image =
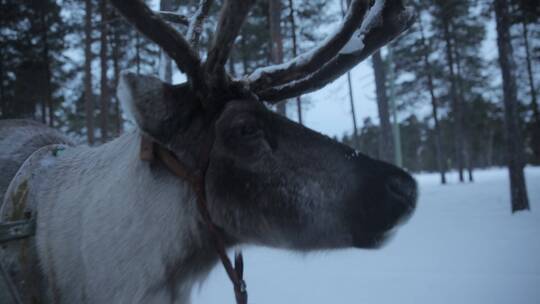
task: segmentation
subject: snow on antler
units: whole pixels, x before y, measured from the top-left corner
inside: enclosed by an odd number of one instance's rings
[[[401,0],[378,0],[369,8],[369,0],[352,0],[341,25],[335,33],[324,40],[319,47],[300,55],[286,63],[258,69],[246,78],[242,83],[232,80],[225,70],[224,66],[228,59],[234,42],[255,0],[224,0],[215,34],[209,49],[206,62],[201,63],[196,47],[203,21],[213,0],[200,0],[198,9],[189,22],[188,36],[187,40],[159,17],[160,15],[168,20],[180,20],[185,25],[184,19],[170,14],[154,13],[140,0],[110,0],[118,10],[144,34],[163,48],[176,63],[181,70],[186,73],[191,84],[201,100],[210,104],[213,97],[220,99],[229,98],[248,92],[268,102],[276,102],[316,90],[336,79],[403,32],[412,24],[412,11],[405,8]]]
[[[258,79],[272,79],[271,71],[276,68],[269,66],[267,74],[261,74],[260,78],[252,80],[255,84],[254,90],[260,99],[273,103],[319,89],[341,76],[383,46],[388,43],[410,27],[413,21],[413,11],[404,7],[400,0],[377,0],[368,12],[361,25],[350,40],[328,61],[318,62],[318,69],[311,73],[301,74],[293,74],[284,81],[275,81],[273,85],[268,83],[260,85],[263,81]],[[276,73],[284,73],[278,69]]]
[[[237,86],[231,85],[232,82],[224,67],[232,49],[232,45],[240,30],[255,0],[223,0],[215,35],[210,45],[206,62],[202,63],[197,50],[197,45],[202,29],[203,22],[206,17],[213,2],[212,0],[200,0],[198,9],[189,20],[184,17],[175,13],[159,12],[154,12],[141,0],[111,0],[111,2],[121,14],[143,34],[160,46],[176,63],[179,69],[186,74],[191,87],[205,107],[209,106],[213,103],[212,96],[219,96],[223,99],[227,96],[234,96]],[[164,20],[185,25],[189,24],[187,39]]]
[[[364,43],[365,33],[369,31],[372,27],[376,27],[382,23],[382,11],[384,7],[385,0],[377,0],[374,4],[369,10],[359,29],[355,31],[351,38],[344,47],[340,50],[339,54],[348,54],[360,51],[364,48],[365,44]]]
[[[348,42],[355,31],[360,26],[368,7],[368,1],[364,0],[353,0],[350,5],[341,24],[334,34],[329,36],[317,47],[305,53],[300,55],[286,63],[257,69],[250,75],[247,79],[252,89],[256,91],[263,87],[278,85],[284,83],[298,79],[315,71],[324,63],[332,59]]]
[[[123,0],[111,0],[111,2],[118,11],[143,34],[162,48],[176,63],[179,69],[183,72],[195,83],[202,84],[203,80],[200,77],[200,59],[198,55],[190,46],[183,36],[161,18],[160,15],[154,12],[141,0],[133,0],[129,1]]]

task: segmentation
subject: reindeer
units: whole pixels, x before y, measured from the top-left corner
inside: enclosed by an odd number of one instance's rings
[[[137,128],[106,144],[96,147],[78,146],[56,131],[28,121],[10,120],[0,122],[0,190],[4,196],[2,221],[33,219],[37,225],[35,235],[3,246],[3,261],[25,303],[189,303],[192,286],[204,278],[221,258],[228,270],[232,268],[224,250],[246,243],[303,251],[353,247],[378,248],[398,225],[411,215],[416,203],[417,189],[414,179],[406,172],[390,164],[372,159],[348,147],[272,112],[266,106],[322,87],[340,76],[407,29],[412,21],[412,15],[399,0],[377,0],[371,7],[368,0],[352,0],[339,29],[315,49],[281,65],[261,68],[241,79],[234,79],[224,68],[235,39],[254,1],[223,0],[216,31],[204,62],[196,51],[201,27],[211,1],[201,1],[201,7],[190,21],[187,39],[140,0],[110,0],[116,9],[141,32],[160,46],[176,63],[188,79],[184,84],[172,85],[153,77],[124,73],[119,85],[118,96]],[[238,257],[231,275],[239,303],[248,301],[241,279],[241,261]]]

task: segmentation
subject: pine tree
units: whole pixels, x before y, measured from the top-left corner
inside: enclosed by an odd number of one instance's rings
[[[92,18],[93,4],[91,0],[85,0],[85,20],[84,31],[85,37],[84,56],[85,60],[84,69],[84,81],[85,103],[85,110],[86,128],[87,140],[90,145],[94,144],[94,98],[92,82],[92,75],[91,66],[93,58],[92,49]]]
[[[400,129],[404,138],[408,138],[403,143],[403,166],[413,172],[421,171],[425,167],[424,160],[421,156],[424,148],[425,150],[425,144],[423,141],[425,129],[425,124],[419,121],[416,115],[412,114],[400,123]]]
[[[356,117],[355,104],[353,90],[351,75],[351,71],[347,71],[347,82],[349,102],[351,111],[351,115],[353,128],[352,136],[353,140],[353,144],[352,146],[357,149],[358,149],[358,141],[357,143],[358,135],[358,130]],[[343,0],[339,0],[340,2],[341,16],[344,17],[346,12],[345,4]],[[347,5],[351,3],[347,0]]]
[[[270,32],[271,44],[270,42],[271,56],[271,60],[273,64],[278,64],[282,63],[284,58],[283,49],[283,40],[281,23],[282,7],[281,0],[268,0],[268,20]],[[280,115],[286,116],[286,101],[283,101],[277,105],[276,110]]]
[[[534,56],[535,45],[538,50],[538,43],[534,43],[540,38],[540,27],[538,26],[540,19],[540,7],[535,1],[527,0],[511,0],[509,12],[512,24],[520,29],[519,37],[513,37],[513,40],[519,40],[513,44],[518,46],[515,51],[516,63],[518,66],[518,93],[519,99],[530,99],[530,105],[529,111],[531,113],[528,126],[530,147],[532,151],[532,163],[540,163],[540,112],[538,104],[538,85],[533,66],[537,66],[540,56]]]
[[[379,154],[381,159],[391,163],[395,161],[395,153],[392,129],[390,122],[390,118],[387,88],[387,70],[386,63],[382,58],[380,51],[376,51],[372,56],[373,68],[375,76],[377,106],[378,110],[380,125]]]
[[[51,125],[55,124],[55,110],[63,100],[61,95],[57,93],[60,89],[66,73],[60,67],[65,63],[62,55],[65,34],[64,21],[60,13],[60,5],[54,1],[48,0],[46,1],[32,1],[26,2],[4,1],[0,2],[0,53],[0,117],[5,118],[19,117],[35,118]]]
[[[472,180],[472,170],[475,160],[470,150],[469,139],[464,131],[469,129],[468,123],[464,118],[464,110],[469,102],[487,87],[485,71],[486,63],[478,51],[485,36],[485,26],[486,20],[483,14],[478,11],[478,6],[470,0],[443,1],[439,0],[433,0],[429,8],[432,15],[431,28],[436,44],[444,48],[444,56],[446,68],[448,98],[451,102],[450,115],[453,120],[454,158],[459,174],[460,181],[464,181],[463,171],[466,165],[469,172],[469,180]]]
[[[298,48],[297,37],[296,30],[297,32],[296,23],[295,10],[293,2],[293,0],[288,0],[289,20],[290,24],[290,28],[292,43],[292,56],[295,57],[298,55]],[[294,99],[296,99],[297,112],[298,122],[303,125],[302,112],[302,103],[301,96],[298,96]]]
[[[160,76],[164,81],[168,83],[172,83],[172,79],[173,67],[171,58],[162,51],[160,51]],[[160,0],[160,4],[159,9],[161,11],[170,11],[174,12],[178,10],[179,2],[178,0]]]
[[[100,26],[100,77],[100,126],[101,140],[104,144],[108,139],[109,125],[108,127],[110,96],[109,90],[108,67],[109,56],[108,51],[108,35],[109,9],[106,0],[100,0],[99,5],[99,11],[101,19]]]
[[[446,154],[442,144],[443,139],[441,135],[440,116],[441,101],[438,93],[442,88],[442,82],[436,77],[442,74],[442,68],[438,62],[434,62],[433,55],[437,55],[432,46],[435,42],[433,37],[429,36],[425,28],[425,20],[428,13],[424,3],[419,1],[411,3],[418,13],[417,21],[412,26],[407,35],[404,35],[391,45],[394,51],[395,64],[398,75],[412,74],[414,77],[398,82],[398,97],[403,104],[411,104],[426,103],[431,106],[431,118],[433,122],[433,141],[432,148],[428,150],[433,152],[434,158],[436,162],[436,168],[440,175],[441,183],[446,184]]]
[[[497,29],[497,40],[499,55],[499,62],[502,74],[505,116],[505,133],[507,149],[507,159],[509,172],[512,212],[530,209],[524,174],[524,158],[522,137],[519,122],[517,91],[515,76],[516,70],[510,33],[510,16],[508,10],[508,2],[505,0],[495,0],[494,5]]]

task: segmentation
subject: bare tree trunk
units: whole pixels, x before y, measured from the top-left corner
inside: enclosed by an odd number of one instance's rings
[[[531,145],[532,151],[536,161],[540,161],[540,115],[538,107],[536,88],[535,87],[534,74],[532,68],[531,58],[529,45],[528,32],[528,27],[526,18],[524,10],[522,12],[522,33],[524,42],[528,80],[530,89],[531,101],[531,108],[533,115],[533,121],[531,127]]]
[[[45,96],[42,109],[43,113],[43,122],[46,123],[46,115],[45,111],[48,107],[48,124],[52,127],[54,123],[54,110],[53,105],[52,86],[51,81],[52,75],[50,68],[50,62],[49,45],[48,32],[49,30],[48,25],[47,14],[48,6],[45,1],[41,10],[40,15],[42,30],[42,58],[44,66],[44,74]]]
[[[6,108],[5,106],[7,102],[5,98],[4,77],[4,61],[3,50],[4,48],[0,39],[0,118],[4,117],[6,114]]]
[[[231,54],[231,56],[228,61],[228,71],[230,75],[234,78],[236,77],[236,72],[234,58]]]
[[[460,116],[459,123],[461,127],[462,133],[460,137],[461,141],[461,152],[464,157],[465,165],[467,169],[468,175],[468,179],[470,182],[474,182],[473,174],[472,153],[470,141],[471,141],[470,136],[465,132],[463,132],[463,128],[467,128],[467,124],[464,120],[464,112],[466,111],[465,102],[465,95],[463,85],[463,81],[461,65],[461,58],[459,53],[456,47],[453,48],[457,71],[456,77],[457,82],[458,94],[459,98],[458,100],[460,112]]]
[[[528,28],[527,23],[523,15],[522,22],[522,27],[523,31],[522,32],[524,43],[526,57],[526,61],[527,71],[531,97],[531,105],[534,119],[537,124],[540,124],[540,115],[538,107],[536,89],[535,87],[534,76],[532,69],[530,50],[528,36]]]
[[[170,57],[162,50],[160,50],[159,74],[159,76],[164,82],[168,83],[172,83],[172,61]]]
[[[173,70],[172,62],[171,58],[162,50],[160,50],[161,62],[160,73],[162,73],[161,78],[162,76],[162,80],[168,83],[172,83],[172,68]],[[160,3],[160,11],[175,11],[174,5],[173,1],[169,0],[161,0]]]
[[[140,67],[141,63],[140,50],[140,35],[138,31],[135,32],[136,38],[136,53],[135,57],[136,67],[136,74],[139,75],[140,75]]]
[[[459,97],[457,93],[457,87],[456,74],[454,68],[454,61],[450,33],[448,21],[444,20],[444,37],[446,45],[447,62],[450,74],[450,92],[454,117],[454,144],[455,154],[459,176],[459,181],[462,182],[464,181],[463,171],[464,167],[463,160],[463,144],[462,140],[463,136],[463,132],[461,123],[462,119]]]
[[[493,157],[494,143],[495,131],[492,129],[490,129],[488,135],[488,149],[486,157],[487,159],[487,167],[492,167],[494,162]]]
[[[403,165],[401,145],[401,132],[397,116],[397,109],[395,99],[395,77],[393,61],[393,51],[391,47],[388,47],[387,63],[386,64],[388,73],[387,74],[387,80],[389,95],[389,99],[390,111],[393,121],[391,125],[392,129],[394,153],[394,157],[395,159],[394,164],[400,167],[404,166]]]
[[[496,18],[497,40],[502,77],[505,119],[505,133],[507,148],[507,159],[509,171],[512,212],[530,209],[524,174],[524,157],[522,137],[519,122],[516,79],[515,74],[516,69],[511,41],[510,30],[510,17],[508,11],[508,2],[505,0],[494,0],[494,6]]]
[[[469,182],[473,182],[474,180],[473,174],[472,155],[472,148],[471,148],[469,139],[467,139],[465,151],[465,158]]]
[[[296,24],[294,14],[294,8],[293,1],[289,0],[288,5],[289,3],[289,19],[291,26],[291,30],[293,46],[293,57],[297,56],[298,49],[297,45],[296,28]],[[301,96],[297,96],[296,99],[298,122],[303,125],[302,113]]]
[[[425,38],[422,23],[419,17],[418,23],[420,27],[421,41],[424,50],[423,57],[428,82],[428,86],[431,99],[432,112],[432,116],[434,123],[435,151],[437,166],[441,179],[441,184],[446,184],[446,164],[443,160],[445,159],[441,144],[440,127],[438,115],[438,103],[437,99],[435,95],[435,89],[434,85],[432,71],[432,67],[429,58],[430,50]]]
[[[119,61],[121,60],[120,55],[120,39],[118,31],[114,29],[113,36],[112,50],[113,70],[113,87],[115,92],[117,88],[119,81],[120,74],[120,70]],[[114,100],[115,100],[114,107],[115,132],[115,135],[118,136],[122,133],[122,120],[120,108],[120,101],[115,95]]]
[[[356,149],[360,148],[359,142],[358,131],[356,115],[354,98],[353,96],[353,92],[351,74],[350,72],[347,72],[347,77],[348,89],[350,106],[353,125],[353,137],[354,137],[353,141]]]
[[[42,8],[42,11],[40,11],[40,16],[42,37],[43,41],[42,53],[42,57],[43,63],[47,62],[47,59],[45,58],[46,46],[47,42],[46,42],[45,38],[47,35],[45,34],[47,30],[46,28],[45,19],[45,8]],[[41,122],[44,124],[48,123],[47,122],[47,111],[48,97],[46,92],[49,91],[45,87],[45,93],[42,99],[41,100]],[[47,85],[47,75],[44,75],[44,86],[46,87]]]
[[[244,35],[243,33],[242,36],[240,40],[241,46],[241,54],[242,65],[243,75],[249,75],[247,74],[251,71],[248,71],[248,66],[246,52],[246,47]]]
[[[100,13],[101,17],[100,30],[100,60],[101,70],[100,93],[100,118],[101,140],[104,144],[108,139],[108,121],[110,97],[109,90],[109,85],[107,76],[108,66],[108,50],[107,33],[108,29],[107,25],[108,17],[107,4],[106,0],[100,0]]]
[[[351,73],[347,71],[347,78],[350,107],[351,109],[351,113],[353,125],[353,142],[357,150],[359,148],[358,133],[357,122],[356,118],[355,105],[352,84]],[[346,11],[343,0],[340,0],[340,2],[342,17],[344,17]],[[350,2],[350,0],[346,0],[347,4],[348,6]]]
[[[271,58],[273,64],[279,64],[283,62],[283,41],[281,31],[281,0],[269,0],[269,21],[271,41]],[[277,112],[281,115],[286,116],[286,101],[283,101],[277,104]]]
[[[41,110],[41,122],[44,124],[48,123],[47,122],[47,102],[46,98],[43,98],[42,97],[40,106]]]
[[[386,68],[379,50],[372,55],[374,72],[375,76],[377,103],[380,123],[379,152],[382,160],[393,163],[395,162],[395,152],[392,132],[389,115],[388,98],[386,88]]]
[[[92,54],[91,48],[92,44],[92,0],[85,0],[85,25],[84,29],[85,35],[85,43],[84,54],[85,58],[84,71],[84,79],[85,101],[86,126],[87,132],[87,139],[89,144],[92,145],[94,144],[94,105],[92,89],[92,76],[91,72]]]

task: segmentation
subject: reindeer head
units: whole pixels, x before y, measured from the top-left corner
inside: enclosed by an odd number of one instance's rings
[[[202,62],[192,46],[197,44],[198,35],[196,30],[208,9],[209,1],[202,1],[200,13],[190,26],[188,41],[139,1],[112,0],[113,4],[143,33],[160,45],[188,77],[187,83],[174,86],[152,77],[126,74],[121,81],[119,95],[141,130],[161,145],[167,147],[180,160],[194,170],[204,168],[206,194],[209,212],[213,220],[232,240],[278,247],[301,249],[335,248],[352,246],[366,248],[377,246],[397,223],[410,215],[416,204],[416,183],[410,175],[395,166],[372,159],[322,135],[272,112],[265,105],[320,88],[340,76],[407,28],[412,20],[400,1],[380,0],[369,9],[368,1],[353,0],[339,30],[316,49],[280,66],[263,68],[240,80],[234,79],[225,71],[224,66],[236,36],[254,1],[225,0],[221,12],[217,30],[210,47],[206,61]]]

